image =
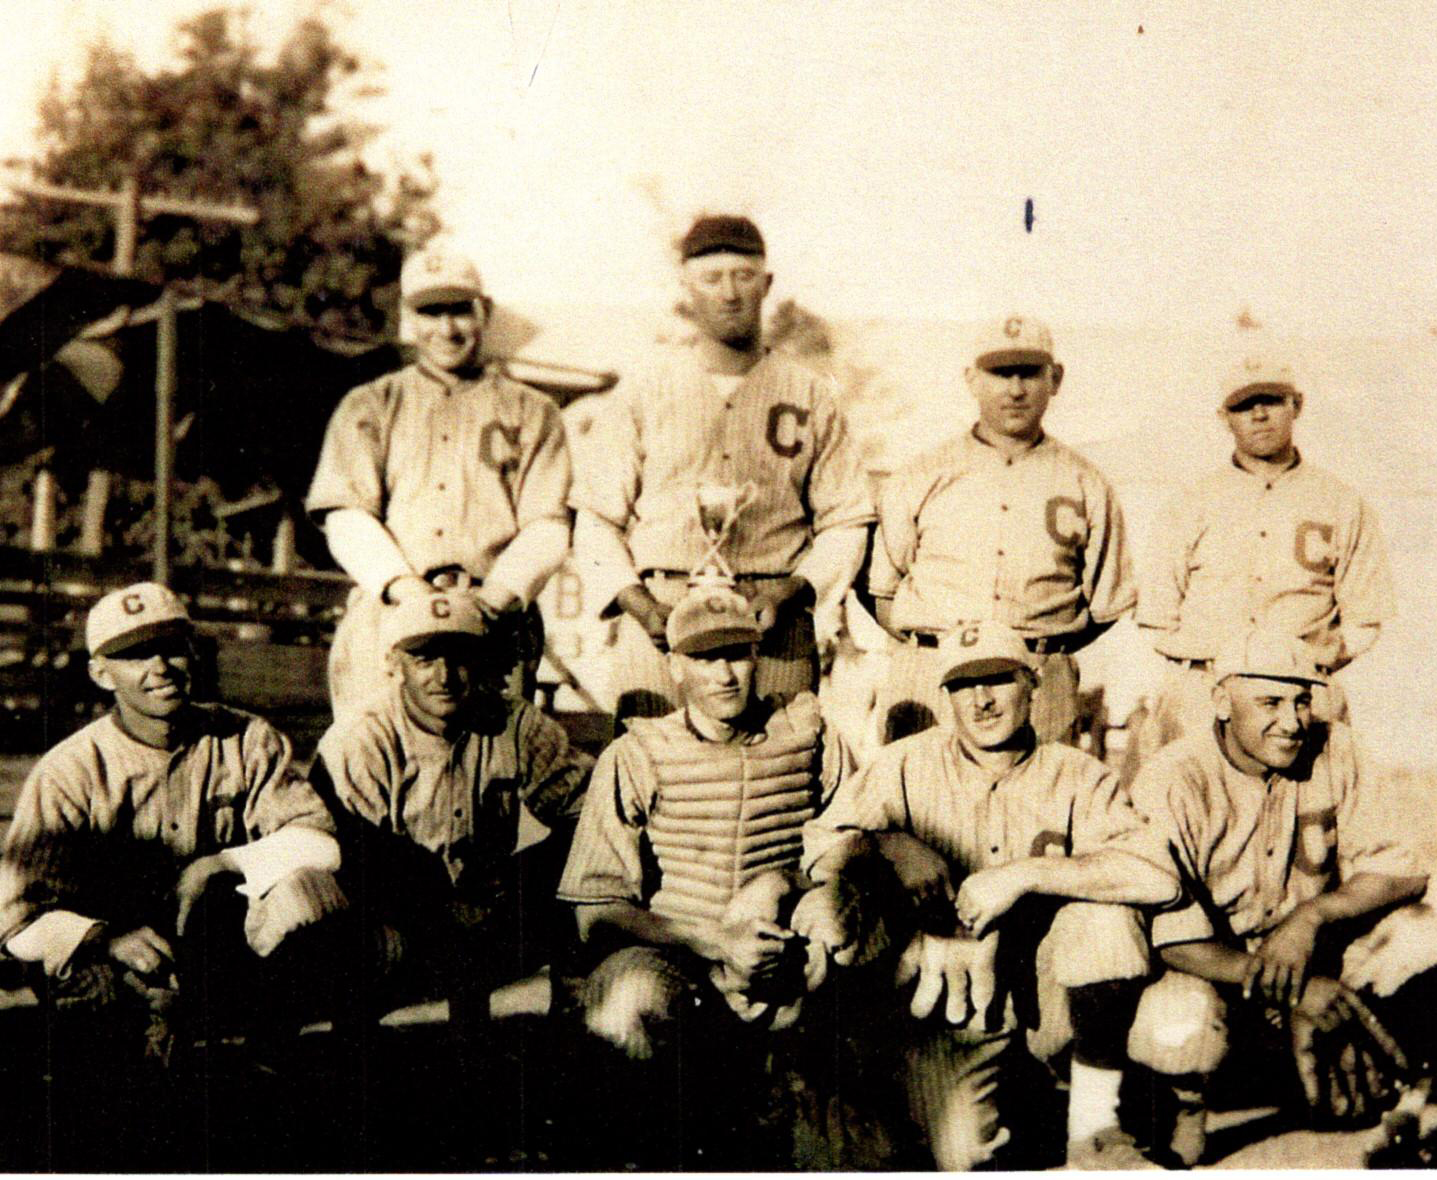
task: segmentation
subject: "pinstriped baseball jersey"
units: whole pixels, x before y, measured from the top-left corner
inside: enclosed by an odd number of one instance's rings
[[[1211,659],[1233,627],[1255,625],[1273,628],[1308,641],[1324,664],[1342,663],[1342,627],[1384,622],[1395,614],[1394,590],[1375,516],[1358,495],[1337,478],[1299,458],[1295,465],[1275,477],[1250,473],[1234,461],[1190,491],[1174,498],[1155,532],[1151,555],[1143,575],[1137,614],[1138,625],[1150,629],[1158,652],[1180,659]]]
[[[126,734],[112,712],[52,748],[35,766],[21,791],[0,870],[0,942],[43,910],[62,908],[103,920],[130,923],[125,930],[150,922],[158,906],[173,916],[173,890],[179,866],[191,858],[242,845],[293,824],[333,833],[333,820],[315,792],[292,770],[290,741],[265,721],[220,705],[194,706],[194,731],[175,751],[149,747]]]
[[[1302,904],[1360,873],[1413,877],[1421,874],[1381,807],[1380,790],[1347,726],[1311,727],[1308,750],[1289,771],[1260,777],[1240,771],[1224,756],[1213,728],[1190,735],[1161,749],[1141,770],[1131,788],[1135,804],[1149,816],[1158,839],[1187,886],[1181,907],[1154,916],[1151,941],[1157,946],[1232,935],[1239,939],[1269,931]],[[1214,929],[1213,915],[1218,915],[1228,930]]]
[[[625,530],[636,570],[690,571],[705,557],[707,545],[696,515],[695,488],[706,483],[736,487],[752,480],[758,496],[743,509],[723,551],[737,574],[789,574],[814,535],[830,528],[863,524],[873,519],[864,472],[835,399],[834,382],[789,355],[770,350],[729,393],[722,391],[689,348],[673,348],[649,371],[616,389],[595,428],[601,432],[592,450],[594,462],[578,473],[571,503]]]
[[[454,884],[461,885],[466,867],[513,853],[518,833],[520,801],[541,822],[550,826],[563,817],[579,813],[590,761],[584,753],[571,750],[564,729],[526,702],[508,701],[504,717],[479,729],[465,729],[452,739],[424,731],[410,719],[397,686],[385,698],[348,723],[332,727],[321,740],[318,753],[340,806],[372,826],[400,835],[437,856]]]
[[[525,525],[548,517],[566,522],[571,473],[561,416],[550,400],[490,369],[474,381],[412,365],[349,392],[330,421],[305,508],[313,515],[340,508],[358,508],[382,521],[413,568],[420,573],[455,564],[482,578],[496,558]]]
[[[1122,514],[1112,488],[1092,463],[1048,435],[1026,451],[1009,458],[970,431],[932,451],[889,481],[880,496],[878,533],[870,573],[870,588],[877,597],[893,597],[892,623],[900,629],[942,632],[965,620],[997,619],[1030,638],[1081,632],[1090,622],[1109,623],[1131,608],[1136,598]]]
[[[932,729],[884,747],[864,770],[840,786],[827,808],[805,828],[803,867],[807,869],[832,850],[861,838],[863,832],[904,831],[929,845],[966,874],[1025,858],[1044,855],[1077,855],[1116,845],[1160,864],[1160,847],[1149,850],[1148,823],[1104,764],[1077,749],[1058,743],[1040,743],[1027,758],[996,779],[964,754],[952,732]]]
[[[653,850],[646,831],[650,818],[663,806],[656,764],[636,735],[628,732],[605,749],[597,763],[558,892],[559,899],[576,903],[626,900],[646,904],[658,888]],[[818,707],[812,694],[803,694],[774,710],[762,731],[735,739],[757,745],[772,735],[789,737],[802,730]],[[815,805],[828,798],[852,767],[848,751],[836,734],[825,734],[820,773],[813,789]],[[729,743],[703,742],[689,728],[684,709],[648,722],[658,739],[694,740],[695,749],[710,745],[716,758],[726,756]],[[736,798],[744,789],[744,783],[733,783]]]

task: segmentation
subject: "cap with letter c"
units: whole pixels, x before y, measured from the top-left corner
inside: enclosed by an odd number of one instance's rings
[[[1258,627],[1249,629],[1229,639],[1218,653],[1213,666],[1214,681],[1218,683],[1235,676],[1325,684],[1327,679],[1318,668],[1312,648],[1297,637],[1269,629]]]
[[[1223,396],[1222,408],[1227,411],[1254,394],[1263,392],[1276,393],[1297,393],[1293,371],[1289,365],[1267,356],[1253,354],[1245,357],[1230,369],[1223,384]]]
[[[720,586],[698,586],[691,589],[670,613],[666,626],[666,637],[671,651],[680,654],[695,655],[725,647],[755,643],[761,639],[762,631],[751,603],[736,591]]]
[[[1034,662],[1022,637],[1010,627],[996,621],[986,620],[960,624],[942,638],[937,648],[941,671],[939,686],[947,687],[956,681],[976,679],[1019,669],[1034,670]]]
[[[94,606],[87,617],[85,631],[86,645],[91,657],[112,655],[156,637],[167,635],[192,635],[193,624],[183,603],[172,590],[155,582],[142,582],[105,594]]]
[[[1019,315],[1010,315],[983,325],[974,340],[973,363],[974,367],[987,369],[1011,365],[1052,363],[1054,359],[1053,335],[1044,323],[1031,317]]]
[[[381,630],[386,650],[409,650],[430,639],[440,636],[465,636],[478,641],[490,633],[487,622],[469,591],[457,591],[415,596],[395,605],[384,608]]]
[[[407,258],[401,269],[400,284],[402,303],[411,308],[420,308],[430,304],[480,299],[484,293],[481,275],[471,259],[446,244],[431,244]]]

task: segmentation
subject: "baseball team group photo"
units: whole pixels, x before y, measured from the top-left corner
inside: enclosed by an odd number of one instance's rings
[[[389,0],[252,5],[75,1],[20,15],[38,60],[5,97],[28,104],[0,172],[0,1066],[9,1096],[0,1171],[825,1171],[1429,1167],[1437,1150],[1437,902],[1433,424],[1419,393],[1437,360],[1437,273],[1393,221],[1423,215],[1431,193],[1391,195],[1437,102],[1437,38],[1410,5],[1381,29],[1256,7],[1209,20],[1176,2],[1141,14],[894,6],[438,4],[411,28]],[[1420,85],[1377,117],[1366,104],[1378,62]],[[1276,140],[1325,152],[1254,178]]]

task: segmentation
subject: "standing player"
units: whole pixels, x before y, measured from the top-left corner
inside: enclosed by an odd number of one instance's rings
[[[841,785],[828,808],[805,829],[804,863],[816,882],[842,881],[879,856],[890,862],[917,909],[917,925],[899,962],[897,984],[917,979],[909,1019],[872,1012],[876,1052],[901,1052],[913,1119],[924,1129],[938,1167],[965,1171],[988,1161],[1011,1139],[1011,1166],[1041,1166],[1034,1142],[1041,1128],[1029,1122],[1020,1134],[1014,1122],[1033,1119],[1032,1054],[1047,1060],[1073,1041],[1068,1128],[1068,1162],[1112,1169],[1147,1165],[1117,1123],[1118,1088],[1126,1058],[1123,1036],[1148,969],[1148,950],[1134,906],[1164,904],[1176,898],[1178,884],[1149,848],[1147,825],[1103,763],[1067,745],[1039,741],[1030,722],[1036,663],[1019,634],[999,623],[986,622],[962,626],[939,646],[935,680],[950,701],[955,727],[936,727],[885,747],[858,777]],[[935,1016],[946,990],[945,1025]]]
[[[570,464],[560,414],[548,398],[509,379],[481,358],[481,342],[492,307],[473,263],[435,245],[408,259],[401,273],[402,308],[414,327],[418,362],[350,392],[333,414],[306,505],[325,531],[334,560],[356,581],[329,658],[331,698],[336,718],[354,712],[383,690],[385,652],[377,631],[382,606],[447,588],[470,588],[485,611],[511,636],[528,680],[542,651],[542,625],[533,601],[565,556],[568,544]]]
[[[362,713],[332,726],[320,742],[314,784],[332,803],[347,845],[347,888],[370,921],[384,929],[395,972],[386,1005],[427,996],[449,998],[453,1024],[467,1028],[491,1015],[492,992],[549,962],[557,908],[554,898],[565,839],[554,836],[516,856],[521,807],[552,828],[577,815],[590,765],[586,755],[571,753],[564,730],[532,705],[502,694],[504,666],[493,629],[469,596],[453,592],[415,597],[385,611],[381,631],[389,645],[390,691]]]
[[[865,478],[835,399],[834,383],[794,358],[765,347],[761,334],[762,305],[771,285],[761,233],[746,217],[713,216],[698,219],[681,241],[682,283],[698,331],[692,345],[668,350],[653,368],[611,395],[593,467],[578,474],[572,501],[577,513],[575,547],[607,615],[622,612],[612,666],[620,716],[659,716],[674,708],[674,687],[664,663],[666,618],[686,591],[690,574],[708,559],[709,541],[698,517],[700,489],[742,504],[721,552],[742,594],[754,604],[765,632],[758,651],[758,693],[788,695],[816,688],[818,673],[812,607],[843,596],[861,563],[871,511]]]
[[[985,327],[964,377],[980,411],[972,430],[934,450],[888,482],[879,499],[879,526],[868,580],[879,622],[905,645],[895,653],[887,689],[879,693],[880,731],[886,741],[946,720],[948,711],[935,695],[933,646],[958,624],[991,618],[1016,630],[1035,657],[1038,679],[1031,720],[1041,740],[1072,741],[1078,716],[1078,668],[1073,656],[1131,608],[1136,598],[1121,511],[1111,486],[1088,460],[1043,432],[1043,417],[1063,378],[1048,328],[1029,317],[1013,316]]]
[[[107,595],[94,606],[85,625],[91,677],[115,697],[115,709],[56,746],[38,762],[22,789],[0,867],[0,945],[15,958],[41,965],[57,1009],[76,1015],[97,1008],[117,1025],[149,1020],[149,1051],[167,1056],[169,1036],[155,1037],[178,1019],[253,1028],[276,1020],[302,990],[323,984],[329,969],[296,975],[292,933],[346,907],[332,876],[340,861],[331,818],[319,798],[292,770],[290,743],[265,721],[218,705],[200,705],[191,700],[192,626],[179,598],[162,586],[145,582]],[[238,893],[221,886],[242,876]]]
[[[1260,357],[1247,357],[1228,377],[1220,413],[1236,440],[1234,454],[1224,469],[1174,498],[1157,527],[1142,582],[1136,619],[1168,666],[1140,740],[1144,757],[1178,736],[1211,725],[1212,660],[1233,626],[1272,628],[1310,644],[1325,679],[1370,648],[1395,610],[1392,582],[1376,520],[1361,498],[1338,479],[1302,459],[1293,442],[1293,427],[1304,402],[1289,368]],[[1318,717],[1345,720],[1348,708],[1340,689],[1329,680],[1313,692]]]
[[[1261,1096],[1261,1105],[1290,1097],[1291,1082],[1300,1080],[1311,1105],[1333,1100],[1332,1114],[1370,1114],[1367,1071],[1362,1042],[1373,1021],[1361,999],[1341,981],[1344,951],[1382,912],[1421,895],[1427,881],[1395,838],[1399,820],[1384,814],[1379,787],[1346,726],[1313,721],[1313,690],[1323,682],[1308,647],[1283,632],[1252,628],[1224,645],[1215,664],[1214,724],[1165,747],[1143,766],[1131,789],[1136,805],[1145,810],[1186,887],[1180,906],[1154,917],[1150,936],[1169,972],[1142,998],[1128,1045],[1134,1059],[1176,1079],[1182,1106],[1174,1136],[1173,1150],[1189,1167],[1200,1159],[1209,1082],[1234,1043],[1244,1047],[1236,1081],[1273,1077],[1262,1069],[1265,1050],[1297,1065]],[[1431,985],[1425,982],[1419,1022],[1405,1031],[1418,1031],[1430,1021]],[[1335,1067],[1347,1076],[1338,1088],[1330,1089],[1326,1072]],[[1367,977],[1353,963],[1354,984]],[[1414,975],[1431,964],[1416,962]]]

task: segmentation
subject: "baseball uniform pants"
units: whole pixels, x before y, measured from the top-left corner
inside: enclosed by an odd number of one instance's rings
[[[667,656],[656,648],[646,632],[630,615],[621,615],[609,665],[616,720],[621,724],[629,717],[660,717],[678,708],[677,691],[668,671]],[[775,696],[786,698],[818,688],[819,666],[812,614],[806,609],[786,608],[759,644],[754,690],[761,697]],[[672,608],[688,593],[688,576],[658,572],[645,575],[643,583],[656,600]],[[766,579],[756,577],[740,577],[737,590],[751,600]]]
[[[1210,663],[1203,661],[1183,661],[1168,659],[1152,704],[1135,736],[1137,755],[1134,771],[1159,749],[1189,733],[1210,729],[1215,721],[1212,699],[1213,682]],[[1348,722],[1348,701],[1342,686],[1332,679],[1327,685],[1313,686],[1313,717],[1320,721]]]
[[[938,682],[943,670],[937,649],[910,641],[891,648],[889,672],[877,692],[878,738],[882,745],[915,734],[937,725],[950,730],[954,724],[952,707]],[[1053,652],[1034,656],[1037,665],[1037,683],[1031,701],[1030,720],[1040,742],[1057,741],[1076,745],[1079,710],[1079,671],[1076,659],[1065,653]]]
[[[344,614],[337,625],[328,664],[331,707],[336,722],[347,720],[361,713],[370,702],[384,696],[388,684],[387,652],[381,638],[381,623],[386,606],[376,597],[355,586],[350,592]],[[526,699],[532,699],[538,666],[544,650],[544,624],[536,604],[526,610],[505,616],[499,625],[509,628],[516,661],[509,673],[508,687],[511,694]]]

